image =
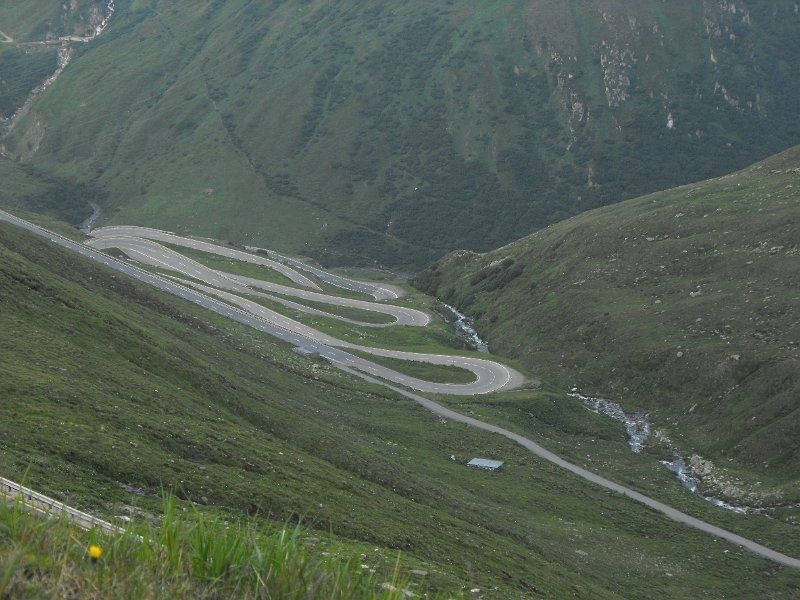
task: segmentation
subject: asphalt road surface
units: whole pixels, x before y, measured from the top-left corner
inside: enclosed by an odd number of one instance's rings
[[[376,300],[384,300],[397,299],[403,296],[405,292],[401,288],[385,284],[379,284],[351,279],[336,275],[305,263],[297,259],[286,257],[272,250],[255,247],[247,247],[251,250],[265,252],[275,260],[311,273],[318,277],[322,281],[341,288],[373,295]]]
[[[279,272],[297,284],[312,289],[320,290],[319,286],[295,270],[279,262],[232,248],[181,236],[155,229],[135,226],[110,226],[93,230],[90,235],[95,238],[144,239],[168,243],[197,250],[268,267]]]
[[[297,284],[319,290],[317,285],[300,274],[294,268],[312,273],[321,280],[334,286],[371,295],[377,300],[398,299],[404,295],[402,288],[385,284],[379,284],[345,278],[307,264],[299,260],[283,256],[271,250],[254,247],[247,247],[252,253],[244,252],[231,248],[192,238],[187,238],[157,229],[137,226],[109,226],[90,232],[93,237],[115,237],[148,239],[191,248],[270,267],[284,274]],[[274,260],[268,260],[255,253],[265,253]]]
[[[377,354],[444,365],[450,365],[473,371],[476,380],[466,384],[456,384],[429,382],[404,374],[341,350],[347,344],[232,293],[226,300],[202,292],[197,289],[164,276],[147,271],[125,261],[116,259],[90,246],[78,243],[0,210],[0,219],[20,227],[104,265],[147,283],[154,287],[195,303],[209,310],[289,343],[308,352],[326,359],[336,366],[348,366],[422,392],[461,395],[483,394],[517,387],[525,381],[524,377],[514,370],[493,361],[477,358],[401,352],[357,346],[352,347]],[[195,268],[187,257],[183,257],[187,269]],[[216,296],[230,293],[220,290],[214,290]],[[335,340],[340,347],[326,344]],[[169,263],[164,268],[181,265]],[[232,306],[231,301],[239,306]]]
[[[498,426],[458,413],[427,398],[377,379],[373,375],[387,379],[381,367],[372,363],[366,366],[358,363],[360,359],[337,348],[329,346],[313,338],[304,338],[300,332],[293,332],[258,318],[254,314],[175,282],[113,258],[85,245],[75,242],[0,210],[0,220],[13,224],[118,271],[127,274],[155,287],[191,301],[217,313],[299,346],[314,350],[344,371],[370,382],[386,387],[403,396],[410,399],[443,418],[448,419],[503,436],[523,446],[535,455],[556,465],[589,482],[622,495],[648,507],[675,521],[722,539],[781,565],[800,569],[800,560],[773,550],[741,536],[691,516],[667,505],[569,462],[544,448],[528,438]],[[239,303],[249,301],[231,293],[229,300]],[[214,290],[214,294],[224,296],[230,292]]]
[[[395,320],[394,325],[426,326],[430,321],[429,315],[420,310],[380,303],[335,296],[228,273],[208,267],[152,240],[132,236],[143,232],[142,228],[115,228],[97,230],[87,244],[96,249],[116,248],[139,262],[178,273],[191,279],[176,279],[181,285],[202,292],[204,298],[216,297],[236,306],[259,320],[277,327],[291,336],[287,340],[334,363],[348,366],[419,391],[460,395],[475,395],[516,387],[524,383],[524,377],[516,371],[494,361],[478,358],[398,351],[353,344],[336,338],[279,313],[243,296],[259,296],[258,288],[303,299],[391,315]],[[471,371],[475,376],[473,383],[463,384],[430,382],[401,373],[358,356],[340,350],[349,349],[384,357],[462,368]],[[200,248],[206,251],[243,260],[255,259],[258,265],[267,259],[225,247],[164,233],[153,234],[151,229],[147,235],[161,238],[177,245]]]
[[[241,294],[253,294],[254,288],[266,290],[274,293],[332,305],[355,308],[366,311],[382,313],[393,317],[395,321],[389,325],[403,325],[426,326],[431,320],[424,311],[374,302],[341,297],[275,283],[255,278],[237,275],[210,268],[182,254],[149,239],[116,235],[110,236],[101,235],[88,241],[88,245],[98,249],[116,248],[139,262],[178,273],[201,281],[213,286]],[[205,251],[215,253],[214,247],[226,253],[221,256],[231,256],[228,251],[234,252],[237,259],[272,268],[268,259],[219,246],[208,244]],[[290,275],[287,270],[319,289],[314,282],[308,280],[285,265],[274,263],[279,265],[286,276]],[[326,317],[339,318],[336,314],[324,313]],[[193,240],[183,239],[189,243]]]

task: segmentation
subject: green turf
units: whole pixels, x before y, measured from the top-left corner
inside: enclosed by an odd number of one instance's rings
[[[62,518],[46,521],[25,513],[22,504],[0,502],[0,563],[3,567],[0,590],[3,597],[57,597],[65,595],[146,599],[166,597],[188,599],[229,597],[248,598],[396,600],[404,597],[411,590],[428,595],[429,572],[384,549],[349,542],[294,526],[266,525],[259,519],[228,520],[166,498],[157,527],[140,517],[123,525],[126,532],[112,535],[96,531],[84,532],[68,525]],[[453,590],[446,597],[463,596]],[[445,597],[443,593],[432,593],[432,597]]]
[[[447,383],[473,383],[476,379],[475,374],[466,369],[447,365],[436,365],[427,363],[398,359],[390,357],[377,356],[370,353],[354,350],[348,350],[348,352],[402,373],[428,381]]]
[[[346,306],[342,306],[309,300],[281,294],[275,294],[275,295],[325,312],[334,314],[364,323],[377,324],[390,324],[396,322],[393,316],[383,313]]]
[[[356,344],[398,350],[486,357],[486,355],[468,349],[466,342],[452,331],[443,320],[437,317],[426,327],[403,325],[384,328],[367,327],[340,321],[332,318],[307,314],[285,306],[275,301],[256,296],[249,296],[248,299],[339,339]],[[414,304],[406,299],[405,304]],[[417,292],[417,297],[423,296]],[[292,299],[302,303],[302,300]]]
[[[67,3],[42,1],[26,2],[0,2],[0,30],[12,37],[18,42],[40,41],[66,35],[78,35],[83,36],[92,34],[91,15],[95,10],[105,14],[106,2],[101,0],[71,0]]]
[[[296,285],[293,281],[278,271],[265,266],[252,263],[186,247],[162,242],[157,242],[208,267],[228,273],[257,279],[269,282],[295,287]]]
[[[44,47],[35,51],[25,51],[13,45],[4,44],[0,43],[0,87],[0,118],[9,118],[23,105],[31,91],[55,71],[57,66],[57,50],[53,47]]]
[[[22,165],[0,156],[0,208],[9,209],[16,212],[25,211],[28,219],[34,212],[38,215],[34,219],[48,218],[49,222],[63,231],[63,220],[77,226],[93,212],[88,202],[101,200],[102,194],[90,186],[78,185],[66,180],[48,175],[28,165]]]

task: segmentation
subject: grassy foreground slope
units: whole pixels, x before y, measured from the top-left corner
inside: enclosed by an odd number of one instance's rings
[[[330,263],[424,264],[457,247],[486,250],[583,210],[682,183],[725,173],[799,142],[797,65],[800,55],[796,34],[800,18],[794,1],[684,2],[609,0],[594,2],[531,0],[432,3],[349,0],[226,1],[118,0],[110,28],[91,45],[76,47],[76,59],[3,142],[12,155],[107,188],[106,222],[145,224],[314,255]],[[61,1],[22,0],[13,6],[61,5]]]
[[[160,512],[162,486],[228,520],[247,514],[259,519],[302,520],[308,526],[374,545],[373,553],[390,559],[397,550],[429,573],[427,590],[479,589],[485,598],[571,597],[582,598],[789,597],[798,590],[795,574],[693,530],[678,527],[631,502],[584,484],[502,438],[437,419],[411,402],[302,357],[258,334],[109,272],[10,227],[0,225],[0,399],[0,473],[102,516]],[[531,391],[515,393],[514,402],[546,423],[548,435],[571,447],[618,438],[617,429],[576,406],[574,412],[550,395]],[[746,534],[793,554],[800,551],[785,524],[753,521]],[[473,455],[506,459],[506,469],[492,475],[463,465]],[[552,425],[565,422],[572,437]]]
[[[362,567],[369,552],[374,562],[374,550],[364,544],[349,543],[334,539],[321,540],[298,527],[269,527],[254,519],[232,522],[187,508],[168,498],[165,502],[163,517],[157,525],[140,522],[126,526],[127,532],[108,535],[95,531],[85,532],[58,519],[46,521],[27,514],[19,504],[0,503],[0,593],[3,598],[110,598],[146,600],[160,598],[193,600],[211,598],[270,598],[314,600],[391,600],[407,598],[405,592],[419,587],[419,580],[412,582],[407,574],[401,574],[401,563],[396,560],[394,570],[387,572],[385,565],[376,565],[380,569]],[[93,559],[87,554],[90,548],[99,550],[100,556]]]
[[[417,276],[416,285],[476,317],[477,327],[497,352],[519,358],[532,371],[556,376],[563,386],[570,385],[621,401],[626,408],[650,411],[652,421],[684,449],[747,473],[749,483],[788,484],[788,496],[797,498],[800,458],[800,260],[800,148],[794,148],[732,175],[643,197],[579,215],[489,253],[455,252]]]

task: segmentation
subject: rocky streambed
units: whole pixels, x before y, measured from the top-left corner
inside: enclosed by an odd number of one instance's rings
[[[88,218],[81,223],[80,228],[83,231],[90,233],[100,216],[101,210],[99,206],[94,203],[90,203],[93,212]]]
[[[489,352],[489,344],[480,338],[476,330],[472,327],[470,319],[465,315],[452,306],[445,303],[441,304],[453,315],[455,319],[454,323],[457,330],[471,342],[477,351],[485,353]]]
[[[628,444],[633,452],[639,453],[643,450],[645,441],[651,436],[651,428],[646,415],[642,413],[626,414],[619,404],[602,398],[583,396],[574,389],[567,395],[581,400],[587,408],[595,412],[606,416],[624,424],[628,437]]]
[[[574,387],[568,395],[574,398],[581,400],[586,408],[596,413],[604,415],[624,425],[628,438],[628,444],[632,451],[638,454],[642,451],[647,440],[652,434],[652,428],[647,414],[639,412],[627,414],[619,404],[606,399],[581,395]],[[708,463],[697,456],[693,456],[689,466],[683,457],[673,447],[674,457],[670,460],[665,459],[658,462],[666,467],[687,490],[702,497],[706,501],[718,507],[740,514],[763,514],[770,510],[767,508],[735,504],[702,492],[702,480],[695,473],[704,469],[699,468]]]
[[[16,125],[28,112],[34,100],[45,92],[59,77],[64,70],[70,63],[74,53],[70,43],[87,43],[93,41],[105,31],[116,9],[115,0],[107,0],[105,6],[105,15],[100,10],[94,17],[92,25],[93,29],[91,34],[84,36],[68,35],[41,41],[18,42],[4,35],[7,39],[4,43],[13,43],[21,47],[50,46],[57,46],[57,69],[41,83],[31,90],[23,104],[8,118],[2,120],[3,129],[0,134],[7,135],[14,129]],[[13,158],[1,145],[0,154]]]

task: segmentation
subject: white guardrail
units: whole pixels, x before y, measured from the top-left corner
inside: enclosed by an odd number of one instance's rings
[[[7,479],[0,477],[0,499],[10,503],[19,502],[29,513],[59,518],[63,515],[69,522],[87,530],[96,528],[111,534],[125,533],[125,528],[113,524],[78,510]]]

